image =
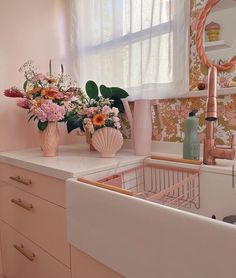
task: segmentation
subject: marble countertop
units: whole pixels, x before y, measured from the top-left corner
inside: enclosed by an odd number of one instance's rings
[[[74,145],[67,145],[59,147],[59,153],[57,157],[43,157],[39,148],[22,150],[9,152],[0,152],[0,162],[23,168],[32,171],[64,180],[68,178],[75,177],[93,172],[97,172],[122,166],[130,165],[136,163],[142,162],[144,158],[143,156],[137,156],[130,150],[123,150],[117,153],[116,158],[101,158],[99,152],[88,151],[88,145],[82,144],[78,144]]]

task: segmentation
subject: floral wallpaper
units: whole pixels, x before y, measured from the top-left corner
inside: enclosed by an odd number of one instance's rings
[[[197,20],[199,13],[204,6],[207,2],[207,0],[191,0],[191,9],[190,32],[190,90],[198,90],[197,87],[199,83],[203,83],[207,84],[207,73],[208,71],[206,67],[200,63],[196,49],[195,41]],[[232,81],[236,82],[236,71],[234,66],[231,70],[223,72],[218,72],[218,88],[228,88],[232,85]],[[233,57],[220,57],[214,60],[214,62],[219,64],[229,60]],[[235,82],[234,86],[236,86]]]
[[[206,97],[191,97],[193,98],[174,99],[160,100],[159,111],[157,111],[157,107],[153,107],[153,140],[157,141],[178,142],[183,142],[184,136],[184,120],[188,117],[188,113],[194,109],[198,110],[197,116],[199,120],[199,136],[200,140],[204,140],[206,124],[205,119],[205,113]],[[229,145],[230,137],[231,132],[236,131],[236,95],[218,96],[218,119],[215,123],[215,134],[216,144],[223,145]],[[204,66],[200,64],[196,51],[195,42],[195,38],[197,17],[201,9],[208,0],[191,0],[191,15],[190,38],[190,90],[196,89],[199,82],[207,82],[207,70]],[[231,80],[236,81],[236,71],[235,70],[228,72],[218,72],[218,86],[222,88],[228,87]],[[124,116],[122,130],[124,137],[128,139],[131,134],[129,125],[127,120]]]
[[[206,122],[205,121],[205,112],[206,98],[194,97],[192,98],[175,99],[159,100],[159,114],[157,111],[157,107],[153,107],[153,140],[171,142],[183,142],[184,136],[184,122],[188,116],[188,113],[194,109],[198,109],[197,116],[199,120],[199,137],[202,142],[205,135]],[[230,140],[230,134],[234,131],[236,131],[236,95],[218,96],[218,119],[215,123],[215,134],[216,144],[223,145],[228,145]],[[129,139],[131,134],[127,119],[124,119],[122,127],[122,132],[125,138]]]

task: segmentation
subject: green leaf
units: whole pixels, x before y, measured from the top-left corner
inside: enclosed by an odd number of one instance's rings
[[[40,131],[44,131],[48,125],[48,121],[44,122],[38,121],[38,127]]]
[[[28,81],[27,79],[23,84],[23,88],[25,92],[26,92]]]
[[[79,128],[83,131],[84,131],[83,126],[83,118],[79,117],[74,117],[69,119],[68,118],[67,125],[67,129],[68,133],[69,133],[75,129]]]
[[[35,118],[35,115],[31,115],[29,119],[28,120],[29,123],[30,121],[34,116]]]
[[[96,99],[98,96],[99,92],[97,84],[94,81],[90,80],[88,81],[87,82],[85,86],[87,95],[88,95],[90,99]]]
[[[129,95],[126,91],[118,87],[112,87],[110,88],[112,93],[112,97],[118,98],[120,99],[128,97]]]
[[[102,85],[99,87],[102,97],[105,98],[110,98],[112,94],[111,89],[105,86],[106,85]]]
[[[124,113],[125,112],[124,107],[122,101],[118,98],[116,98],[112,97],[111,99],[113,100],[112,107],[114,107],[118,108],[120,113]]]

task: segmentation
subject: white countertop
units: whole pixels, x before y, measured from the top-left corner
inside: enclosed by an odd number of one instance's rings
[[[23,168],[32,171],[64,180],[68,178],[75,177],[88,174],[92,172],[95,173],[100,171],[107,170],[142,162],[145,157],[143,156],[136,156],[131,149],[132,145],[126,143],[124,149],[118,152],[115,158],[101,158],[99,153],[95,151],[88,151],[88,144],[82,144],[64,145],[59,148],[59,155],[56,157],[43,157],[39,148],[22,150],[9,152],[0,152],[0,162]],[[182,144],[178,143],[154,142],[152,155],[158,155],[170,157],[182,157]],[[232,175],[233,171],[232,165],[234,168],[234,176],[236,173],[236,160],[217,160],[217,165],[201,165],[201,171],[217,173],[221,174]],[[177,164],[188,168],[195,168],[200,166],[188,164],[181,164],[162,160],[160,164],[164,164],[176,166]]]
[[[23,168],[32,171],[64,180],[71,177],[76,177],[87,174],[91,172],[98,172],[106,169],[110,169],[122,166],[130,165],[130,164],[142,162],[144,157],[140,156],[135,156],[133,152],[129,150],[125,150],[118,152],[115,158],[101,158],[99,153],[95,151],[88,151],[88,145],[82,144],[78,144],[74,145],[67,145],[59,147],[59,155],[56,157],[43,157],[39,148],[8,152],[0,152],[0,162]]]

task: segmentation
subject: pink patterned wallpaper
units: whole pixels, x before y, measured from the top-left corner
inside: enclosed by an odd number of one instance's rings
[[[174,99],[160,100],[160,109],[159,113],[162,117],[158,117],[156,108],[153,109],[153,140],[157,141],[178,142],[183,142],[184,136],[184,122],[187,117],[189,112],[194,109],[198,109],[199,111],[197,115],[199,119],[199,136],[201,140],[204,138],[206,125],[205,120],[205,109],[206,97],[191,97],[193,98]],[[215,123],[215,132],[216,144],[228,145],[231,132],[236,131],[236,95],[218,96],[218,119]],[[206,81],[207,69],[200,64],[196,51],[195,42],[195,34],[196,22],[199,12],[208,0],[191,0],[191,15],[190,38],[190,88],[191,90],[195,88],[199,82]],[[218,87],[228,87],[230,80],[236,80],[236,71],[233,70],[229,72],[222,72],[218,73]],[[122,129],[125,138],[130,138],[130,128],[126,119],[124,119]]]

